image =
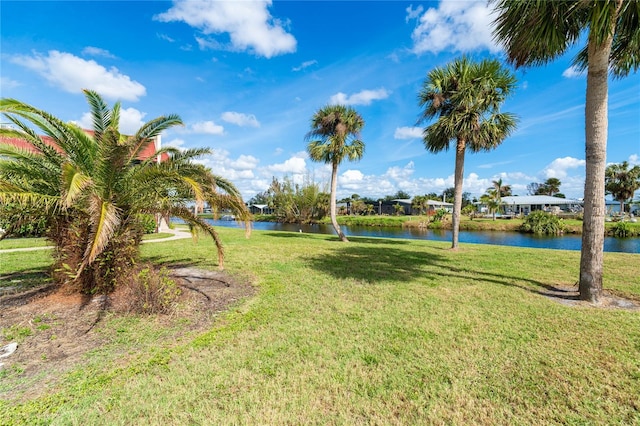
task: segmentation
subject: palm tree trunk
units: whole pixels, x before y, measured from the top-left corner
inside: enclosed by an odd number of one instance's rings
[[[335,161],[332,165],[331,187],[330,204],[330,214],[331,222],[333,226],[341,241],[345,242],[349,241],[343,232],[338,224],[336,214],[336,208],[337,186],[337,175],[338,165]]]
[[[585,111],[586,127],[586,164],[583,225],[579,283],[580,299],[588,301],[599,304],[602,292],[604,235],[605,231],[604,223],[606,207],[605,202],[605,179],[608,114],[608,73],[609,57],[611,48],[612,36],[598,46],[590,35],[588,50],[588,64],[587,87]],[[615,26],[615,19],[611,25]]]
[[[452,250],[458,250],[459,230],[461,212],[464,166],[464,157],[466,141],[458,138],[456,149],[455,169],[454,180],[454,198],[452,220]]]

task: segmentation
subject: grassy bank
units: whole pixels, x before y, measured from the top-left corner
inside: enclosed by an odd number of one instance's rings
[[[0,424],[350,424],[636,424],[640,422],[640,316],[639,312],[567,306],[542,295],[552,286],[573,285],[578,277],[579,252],[464,244],[457,254],[446,249],[447,243],[353,237],[350,244],[339,243],[333,236],[257,231],[247,241],[242,230],[219,228],[227,253],[227,270],[234,275],[254,281],[259,293],[220,318],[209,332],[184,342],[159,341],[157,349],[136,350],[139,341],[149,341],[162,323],[146,317],[118,322],[115,340],[131,342],[130,350],[120,359],[82,364],[44,397],[20,402],[0,401]],[[214,269],[214,246],[203,238],[196,245],[189,239],[142,246],[144,257],[158,263],[177,263]],[[640,256],[605,252],[605,287],[640,300]],[[8,264],[15,268],[42,267],[42,252],[21,253],[23,266],[6,261],[14,254],[0,254],[0,274],[11,272]]]

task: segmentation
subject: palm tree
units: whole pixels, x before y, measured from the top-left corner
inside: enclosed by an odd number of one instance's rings
[[[496,213],[502,204],[502,203],[499,191],[493,188],[489,188],[485,194],[480,197],[480,201],[485,204],[486,204],[492,216],[493,221],[497,220],[496,219]]]
[[[364,153],[364,143],[359,138],[360,132],[365,123],[363,119],[353,108],[340,105],[330,105],[322,108],[314,114],[311,120],[311,129],[306,136],[308,143],[307,150],[311,160],[331,164],[332,168],[330,198],[330,215],[332,224],[341,241],[348,242],[348,240],[338,225],[336,215],[336,199],[338,166],[345,159],[352,161],[360,160]]]
[[[586,172],[585,177],[584,208],[579,287],[581,299],[598,303],[602,293],[605,198],[604,182],[605,178],[608,113],[608,76],[610,71],[615,77],[623,77],[636,70],[640,64],[640,24],[640,2],[623,0],[588,1],[581,0],[552,1],[493,0],[497,12],[495,37],[504,44],[508,58],[517,67],[546,64],[566,52],[584,38],[582,37],[587,31],[587,42],[576,58],[574,63],[582,70],[587,70],[585,117]]]
[[[1,128],[0,136],[20,139],[27,142],[31,149],[26,150],[7,143],[0,143],[0,202],[16,203],[27,209],[37,208],[49,221],[48,238],[55,243],[54,281],[59,284],[66,284],[75,290],[92,293],[112,291],[118,283],[128,279],[135,264],[142,235],[141,214],[180,217],[191,226],[202,230],[212,237],[217,247],[219,268],[223,269],[223,249],[216,231],[186,205],[192,201],[205,201],[214,206],[229,208],[242,219],[248,220],[249,214],[238,192],[233,185],[192,160],[210,151],[202,149],[181,151],[171,148],[161,149],[148,158],[141,157],[162,131],[182,123],[177,115],[162,116],[147,122],[132,137],[119,134],[120,103],[116,103],[111,110],[96,92],[85,91],[93,121],[92,133],[88,133],[74,124],[63,122],[50,114],[14,99],[0,99],[0,110],[17,128]],[[46,143],[27,123],[43,132],[53,143]],[[157,157],[165,155],[166,161],[158,162]]]
[[[454,205],[452,221],[453,229],[452,249],[458,249],[459,226],[461,210],[464,167],[464,155],[466,150],[473,152],[493,150],[516,128],[516,118],[511,113],[499,113],[499,107],[515,87],[516,80],[513,74],[502,66],[497,60],[486,59],[476,63],[466,57],[462,57],[453,61],[446,66],[436,68],[429,72],[419,95],[420,106],[425,107],[421,121],[437,118],[437,121],[424,129],[423,138],[426,149],[434,153],[449,149],[451,141],[455,140],[456,151],[454,189]]]
[[[640,166],[637,165],[629,169],[629,165],[627,161],[617,164],[608,165],[605,171],[605,189],[607,194],[613,195],[614,199],[620,202],[620,213],[624,215],[624,203],[633,197],[636,190],[640,189]]]
[[[501,177],[500,179],[492,181],[492,187],[489,189],[493,189],[496,191],[500,198],[506,196],[511,196],[512,194],[512,190],[511,185],[503,185],[503,182]]]

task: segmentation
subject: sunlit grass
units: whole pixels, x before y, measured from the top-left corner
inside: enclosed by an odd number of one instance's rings
[[[352,243],[340,243],[334,236],[255,231],[248,241],[242,230],[219,228],[227,253],[227,272],[252,281],[259,287],[258,295],[230,311],[207,332],[192,340],[148,352],[125,364],[110,362],[80,368],[47,396],[21,404],[0,403],[0,422],[50,422],[61,424],[590,424],[631,424],[640,422],[640,313],[563,305],[544,296],[549,286],[571,286],[578,280],[579,252],[463,244],[459,253],[448,250],[448,243],[351,237]],[[143,257],[157,263],[216,268],[215,249],[204,236],[196,245],[189,239],[142,246]],[[634,254],[605,253],[605,287],[633,297],[640,297],[640,258]],[[148,341],[154,327],[142,327],[141,321],[120,323],[130,339]]]
[[[8,238],[0,241],[0,250],[22,248],[37,247],[41,247],[50,246],[52,243],[45,238],[41,237],[42,238]]]

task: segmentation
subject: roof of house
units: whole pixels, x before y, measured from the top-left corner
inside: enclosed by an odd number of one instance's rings
[[[574,199],[570,199],[554,197],[546,195],[529,195],[525,196],[505,196],[501,198],[503,204],[510,205],[569,205],[582,204],[582,201]]]
[[[38,151],[35,147],[25,140],[20,138],[0,136],[0,143],[6,143],[33,153]],[[138,155],[138,160],[145,160],[153,156],[156,150],[155,144],[148,144]],[[47,145],[51,146],[59,152],[62,152],[51,137],[44,135],[39,136]],[[161,161],[166,161],[169,157],[167,153],[163,153],[161,157]],[[83,129],[88,134],[93,136],[94,131]]]

